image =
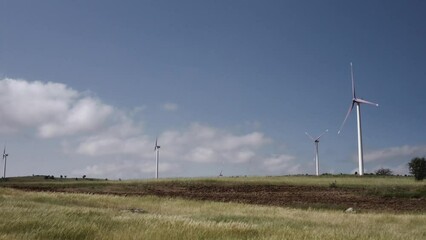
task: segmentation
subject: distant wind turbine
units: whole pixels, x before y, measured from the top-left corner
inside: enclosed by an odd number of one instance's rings
[[[316,176],[319,176],[319,150],[318,152],[319,144],[319,140],[327,131],[328,133],[328,129],[321,134],[321,135],[316,138],[314,138],[306,132],[304,133],[314,142],[315,150],[315,154],[316,170]]]
[[[158,139],[156,137],[155,148],[154,148],[156,155],[156,171],[155,178],[158,179],[159,165],[159,151],[160,147],[157,143]]]
[[[353,70],[352,61],[350,64],[351,69],[352,91],[352,101],[348,111],[344,120],[338,132],[339,135],[344,125],[354,106],[356,105],[357,115],[357,119],[358,141],[358,153],[359,171],[359,175],[363,176],[364,172],[363,154],[362,137],[361,116],[361,112],[360,105],[363,103],[372,105],[379,106],[379,104],[375,103],[359,98],[356,97],[355,87],[353,74]]]
[[[5,180],[6,176],[6,167],[8,154],[6,152],[6,147],[5,145],[3,154],[4,166],[4,175],[3,177]]]

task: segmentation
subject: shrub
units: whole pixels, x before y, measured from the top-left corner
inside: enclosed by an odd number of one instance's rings
[[[375,174],[378,175],[385,176],[389,176],[393,175],[393,173],[390,169],[386,168],[381,168],[377,170],[376,169]]]
[[[408,164],[410,173],[414,175],[415,179],[419,181],[423,180],[426,176],[426,160],[423,156],[423,158],[415,157],[417,158],[413,158]]]

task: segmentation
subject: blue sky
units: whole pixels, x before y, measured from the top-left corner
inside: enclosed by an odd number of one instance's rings
[[[320,172],[353,173],[358,167],[356,159],[357,144],[355,111],[349,118],[341,134],[336,135],[351,101],[351,88],[349,62],[353,62],[358,96],[380,104],[379,108],[362,105],[365,168],[368,173],[384,166],[402,174],[408,173],[407,162],[413,157],[426,155],[424,123],[426,119],[424,90],[426,86],[426,3],[421,1],[127,1],[12,1],[0,0],[0,141],[6,143],[8,152],[8,175],[45,174],[118,178],[149,178],[154,176],[154,143],[157,135],[162,148],[160,154],[160,177],[216,176],[222,169],[225,175],[273,175],[315,173],[314,148],[304,132],[317,135],[328,129],[320,144]]]

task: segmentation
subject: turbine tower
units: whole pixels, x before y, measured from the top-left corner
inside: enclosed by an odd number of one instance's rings
[[[3,154],[4,166],[4,173],[3,178],[6,179],[6,167],[8,154],[6,152],[6,147],[5,145]]]
[[[316,138],[314,138],[306,132],[304,133],[314,142],[315,150],[315,154],[316,170],[316,176],[319,176],[319,150],[318,152],[319,146],[319,140],[327,131],[328,133],[328,129],[321,134],[321,135]]]
[[[357,124],[358,146],[358,156],[359,170],[359,174],[361,177],[364,173],[363,153],[362,138],[361,116],[361,111],[360,107],[362,103],[378,106],[380,105],[376,103],[375,103],[359,98],[356,97],[355,87],[353,74],[353,70],[352,61],[350,64],[351,69],[352,91],[352,101],[348,111],[344,120],[338,132],[339,135],[344,125],[354,106],[356,105],[357,115]]]
[[[158,139],[156,138],[155,146],[154,151],[155,149],[156,161],[156,171],[155,178],[158,179],[159,163],[159,151],[160,147],[157,143]]]

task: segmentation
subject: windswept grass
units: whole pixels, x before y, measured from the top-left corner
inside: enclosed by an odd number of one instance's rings
[[[338,211],[322,210],[302,210],[231,203],[223,203],[152,197],[126,197],[103,195],[27,192],[12,189],[0,188],[0,239],[297,239],[426,239],[426,214],[398,214],[380,213],[376,214],[366,213],[349,214]]]

